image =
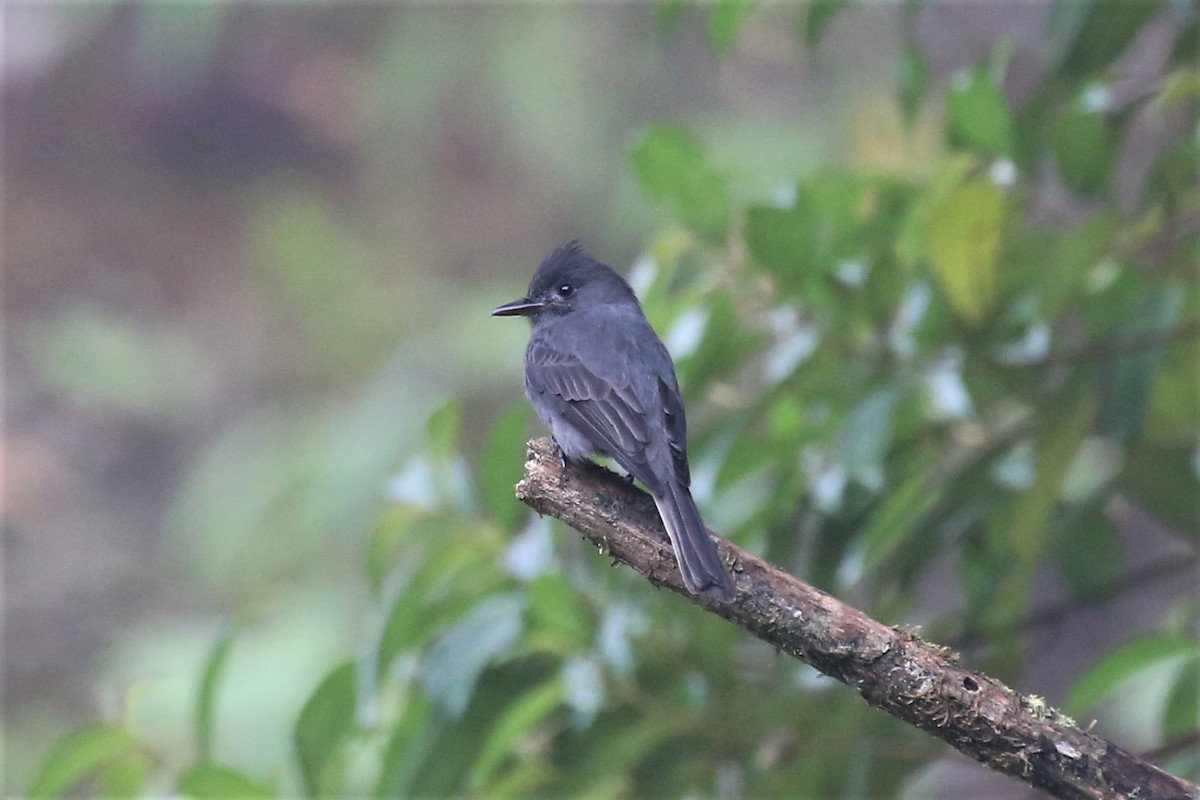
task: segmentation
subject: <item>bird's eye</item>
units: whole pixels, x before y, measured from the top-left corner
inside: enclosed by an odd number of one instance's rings
[[[569,297],[573,293],[574,289],[572,285],[568,283],[563,283],[558,289],[558,293],[563,297]]]

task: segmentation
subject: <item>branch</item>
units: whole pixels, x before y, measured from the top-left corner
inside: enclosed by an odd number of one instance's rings
[[[655,584],[670,589],[858,691],[868,703],[943,740],[984,765],[1064,798],[1200,798],[1197,787],[1076,726],[1074,722],[1035,696],[1022,696],[993,678],[960,665],[954,652],[923,641],[911,631],[889,627],[722,539],[717,541],[724,561],[732,566],[739,595],[728,605],[686,592],[655,508],[649,496],[603,468],[590,464],[568,466],[564,473],[549,439],[529,442],[525,478],[516,486],[517,497],[541,514],[557,517],[581,533],[617,561],[627,564]]]

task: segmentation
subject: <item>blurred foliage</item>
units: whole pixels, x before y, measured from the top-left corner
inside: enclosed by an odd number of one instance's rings
[[[827,166],[804,176],[771,199],[739,204],[729,195],[727,174],[698,137],[666,122],[648,127],[629,150],[630,169],[647,197],[668,209],[676,221],[649,243],[631,278],[673,352],[691,408],[695,491],[713,528],[886,620],[905,620],[935,562],[949,558],[957,567],[958,610],[926,624],[930,639],[978,644],[977,665],[1011,681],[1022,664],[1021,637],[1037,576],[1056,571],[1079,604],[1102,602],[1122,587],[1126,556],[1119,529],[1132,507],[1155,519],[1194,554],[1199,536],[1200,295],[1195,273],[1200,192],[1194,179],[1200,78],[1194,60],[1198,19],[1175,4],[1058,2],[1045,31],[1054,66],[1019,107],[1004,97],[1007,47],[940,87],[931,81],[924,53],[908,43],[897,66],[896,107],[911,122],[940,100],[946,146],[918,177]],[[240,640],[223,635],[197,682],[194,759],[178,772],[117,722],[76,730],[51,750],[27,789],[30,796],[55,796],[79,785],[117,796],[155,785],[185,796],[546,796],[630,797],[708,794],[803,797],[890,797],[940,746],[675,597],[657,593],[523,511],[511,495],[530,414],[518,403],[497,417],[482,453],[463,452],[461,406],[451,401],[435,409],[368,541],[362,573],[374,609],[359,653],[333,666],[296,712],[293,768],[285,775],[245,775],[216,760],[218,689]],[[1196,598],[1181,597],[1172,615],[1147,623],[1091,666],[1067,699],[1066,711],[1082,717],[1139,680],[1165,686],[1157,731],[1163,744],[1195,733],[1199,655],[1195,640]],[[330,444],[318,434],[298,453],[263,442],[250,453],[213,453],[188,491],[231,493],[239,482],[269,482],[273,507],[294,509],[276,540],[291,542],[305,515],[336,513],[320,496],[353,496],[353,487],[327,488],[304,454]],[[1117,101],[1111,65],[1159,13],[1183,14],[1178,38],[1153,96]],[[1184,135],[1165,142],[1128,204],[1117,199],[1122,144],[1137,113],[1182,116]],[[302,204],[271,224],[280,238],[280,279],[298,306],[317,303],[326,289],[298,280],[321,217]],[[148,370],[163,356],[116,329],[90,337],[97,357],[127,359]],[[752,3],[715,3],[707,32],[716,55],[729,52]],[[798,11],[797,31],[814,48],[845,4],[822,1]],[[1061,220],[1037,212],[1038,198],[1057,182],[1079,211]],[[42,345],[65,358],[85,315],[45,334]],[[205,547],[227,541],[213,527],[238,528],[238,519],[191,521]],[[373,426],[394,393],[384,392],[352,410]],[[386,460],[395,444],[362,455],[364,475]],[[668,2],[659,10],[659,27],[670,32],[682,4]],[[1174,758],[1167,766],[1196,779],[1195,755]],[[313,340],[342,321],[316,317]],[[78,388],[104,402],[110,387]]]

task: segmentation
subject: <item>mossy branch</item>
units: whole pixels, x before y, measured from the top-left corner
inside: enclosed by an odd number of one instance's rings
[[[1063,798],[1199,798],[1197,787],[1088,732],[1037,697],[1021,695],[997,680],[960,665],[954,652],[924,641],[910,631],[885,625],[722,539],[717,545],[735,577],[739,596],[727,604],[686,592],[651,497],[612,473],[595,465],[568,465],[564,473],[550,440],[530,441],[524,479],[517,486],[517,497],[538,512],[565,521],[617,561],[628,565],[655,584],[670,589],[858,691],[868,703],[943,740],[984,765]]]

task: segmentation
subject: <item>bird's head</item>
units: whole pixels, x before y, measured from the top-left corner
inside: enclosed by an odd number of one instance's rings
[[[577,242],[573,241],[552,251],[541,263],[530,284],[527,296],[500,306],[491,312],[493,316],[526,316],[536,318],[543,314],[566,314],[582,306],[612,303],[637,303],[636,297],[624,279],[609,267],[588,255]]]

